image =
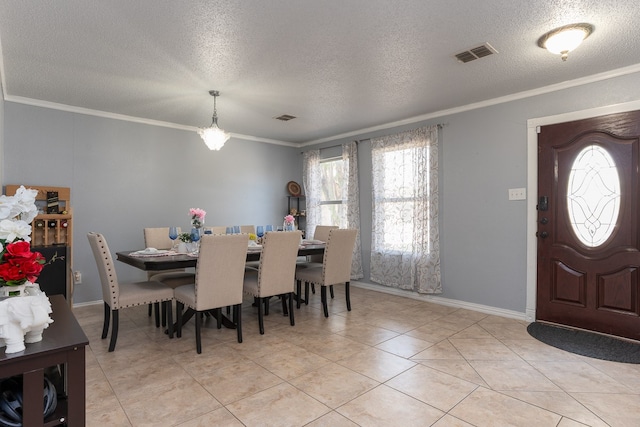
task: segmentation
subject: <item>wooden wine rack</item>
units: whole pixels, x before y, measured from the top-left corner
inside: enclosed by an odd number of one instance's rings
[[[72,210],[70,204],[70,188],[64,187],[26,186],[24,187],[37,190],[36,201],[42,201],[46,203],[47,197],[47,192],[58,192],[59,209],[61,213],[56,214],[52,213],[44,213],[37,215],[32,224],[31,246],[46,246],[55,245],[72,246],[72,232],[73,228],[72,217]],[[6,185],[5,194],[10,196],[15,194],[20,185]]]
[[[32,222],[31,246],[42,253],[48,261],[56,256],[58,260],[44,270],[39,277],[40,288],[49,295],[63,293],[70,306],[72,307],[74,283],[72,279],[73,267],[73,213],[70,204],[70,188],[66,187],[37,186],[25,185],[25,188],[38,190],[36,197],[36,204],[40,210],[46,212],[47,208],[47,192],[58,192],[58,213],[39,213]],[[5,194],[9,196],[14,196],[20,185],[6,185]],[[65,260],[62,269],[59,264],[62,255]]]

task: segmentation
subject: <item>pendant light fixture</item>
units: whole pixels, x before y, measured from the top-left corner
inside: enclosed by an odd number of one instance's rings
[[[594,26],[587,23],[580,23],[576,24],[572,24],[557,28],[546,33],[538,39],[537,43],[539,47],[546,49],[550,52],[556,54],[560,54],[563,61],[566,61],[569,53],[580,45],[594,30]]]
[[[226,141],[230,138],[230,134],[218,127],[217,119],[216,98],[220,95],[219,91],[214,90],[210,90],[209,94],[214,97],[214,110],[212,118],[212,122],[210,126],[206,128],[199,128],[198,133],[210,150],[220,150],[224,145]]]

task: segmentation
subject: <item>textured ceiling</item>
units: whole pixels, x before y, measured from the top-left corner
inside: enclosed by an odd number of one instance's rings
[[[222,92],[217,104],[220,126],[229,132],[292,143],[312,141],[630,66],[640,62],[640,9],[636,0],[436,0],[237,0],[233,1],[141,0],[69,0],[47,1],[3,0],[0,4],[0,34],[3,88],[7,100],[23,102],[41,101],[187,126],[207,126],[211,121],[214,99],[207,94],[211,88]],[[548,30],[577,21],[594,24],[596,30],[565,62],[535,45],[538,38]],[[457,62],[453,54],[488,42],[500,53],[465,64]],[[284,123],[273,118],[285,113],[298,118]]]

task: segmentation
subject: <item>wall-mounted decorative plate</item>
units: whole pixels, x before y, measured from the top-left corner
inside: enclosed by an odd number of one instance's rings
[[[301,188],[299,184],[294,181],[291,181],[287,183],[287,189],[291,196],[297,197],[301,195]]]

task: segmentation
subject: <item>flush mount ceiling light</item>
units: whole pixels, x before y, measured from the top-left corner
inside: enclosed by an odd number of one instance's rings
[[[214,90],[210,90],[209,94],[214,97],[214,110],[212,118],[212,122],[210,126],[206,128],[199,128],[198,133],[210,150],[220,150],[224,145],[226,141],[230,138],[230,134],[219,128],[217,122],[216,98],[220,95],[219,91]]]
[[[563,61],[566,61],[569,53],[580,45],[594,30],[594,26],[587,23],[577,23],[563,26],[548,32],[539,38],[537,42],[538,46],[546,49],[550,52],[556,54],[560,54]]]

